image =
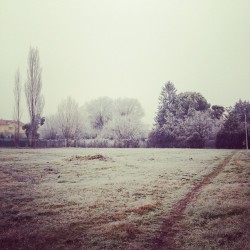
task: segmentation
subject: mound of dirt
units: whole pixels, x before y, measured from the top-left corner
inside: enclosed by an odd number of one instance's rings
[[[95,154],[97,155],[93,155],[81,156],[77,155],[73,156],[69,159],[67,160],[70,161],[84,161],[95,160],[106,161],[110,158],[104,156],[100,154]]]

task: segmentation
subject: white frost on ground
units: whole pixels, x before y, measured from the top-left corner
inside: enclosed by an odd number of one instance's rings
[[[227,150],[155,149],[96,149],[74,148],[64,148],[60,149],[0,149],[0,177],[5,180],[5,185],[0,186],[0,192],[12,186],[20,189],[16,194],[20,197],[32,197],[33,201],[22,206],[15,205],[20,212],[27,212],[34,217],[34,223],[40,226],[40,233],[52,228],[67,227],[75,223],[83,225],[87,228],[84,237],[90,240],[96,237],[101,238],[104,245],[108,246],[111,237],[117,238],[117,229],[119,225],[124,231],[127,225],[137,228],[133,232],[140,235],[138,242],[153,235],[159,228],[159,222],[167,213],[176,201],[180,200],[192,187],[233,151]],[[106,160],[85,160],[85,156],[103,155]]]

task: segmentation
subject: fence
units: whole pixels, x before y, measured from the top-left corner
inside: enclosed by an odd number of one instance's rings
[[[137,147],[143,148],[147,147],[147,145],[146,141],[140,141],[120,140],[96,139],[81,139],[83,140],[76,141],[72,140],[70,144],[70,147],[74,147],[93,148],[139,148]],[[56,148],[65,147],[66,143],[65,139],[49,140],[45,140],[41,139],[36,141],[36,147],[39,148]],[[8,138],[4,138],[6,139],[0,139],[0,147],[16,147],[16,143],[15,143],[14,139]],[[19,147],[27,147],[29,146],[28,141],[27,139],[20,139],[19,142]]]
[[[148,147],[147,142],[148,141],[144,141],[140,140],[131,142],[132,141],[124,140],[118,140],[98,139],[82,139],[78,141],[71,140],[73,141],[70,143],[70,147],[96,148],[144,148]],[[41,148],[55,148],[66,147],[66,143],[65,139],[48,140],[42,139],[41,140],[37,140],[36,145],[36,147]],[[6,138],[5,139],[1,138],[0,139],[0,147],[16,147],[16,145],[14,139]],[[205,148],[215,148],[215,140],[210,140],[205,142]],[[28,147],[28,143],[27,139],[20,139],[19,142],[19,147]]]
[[[63,139],[59,140],[37,140],[36,143],[36,147],[41,148],[48,148],[55,147],[53,148],[61,147],[65,147],[65,140]],[[16,147],[16,143],[14,139],[6,138],[4,139],[0,139],[0,147]],[[28,147],[28,140],[26,139],[20,139],[19,142],[19,147]]]
[[[145,148],[147,147],[147,143],[146,141],[138,140],[124,140],[126,139],[120,140],[116,140],[104,139],[98,138],[100,139],[84,139],[80,140],[77,144],[78,147],[91,148]]]

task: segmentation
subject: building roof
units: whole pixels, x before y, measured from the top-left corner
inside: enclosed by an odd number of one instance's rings
[[[17,124],[17,121],[13,120],[6,120],[0,119],[0,125],[6,125],[13,124]],[[22,121],[21,123],[20,121],[20,125],[23,125]]]

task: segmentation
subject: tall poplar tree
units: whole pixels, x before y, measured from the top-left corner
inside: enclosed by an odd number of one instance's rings
[[[40,64],[39,52],[37,48],[33,48],[31,47],[29,52],[28,59],[27,81],[25,85],[25,90],[26,98],[30,119],[30,123],[27,127],[26,132],[30,141],[31,146],[34,147],[37,140],[39,136],[38,131],[39,125],[42,125],[44,121],[44,117],[42,120],[42,113],[44,106],[44,98],[41,93],[42,85],[42,70]]]
[[[16,72],[15,77],[15,83],[13,93],[14,91],[14,118],[17,123],[15,134],[15,143],[17,147],[19,146],[20,130],[20,122],[22,113],[21,106],[21,97],[22,87],[20,73],[19,68]]]

